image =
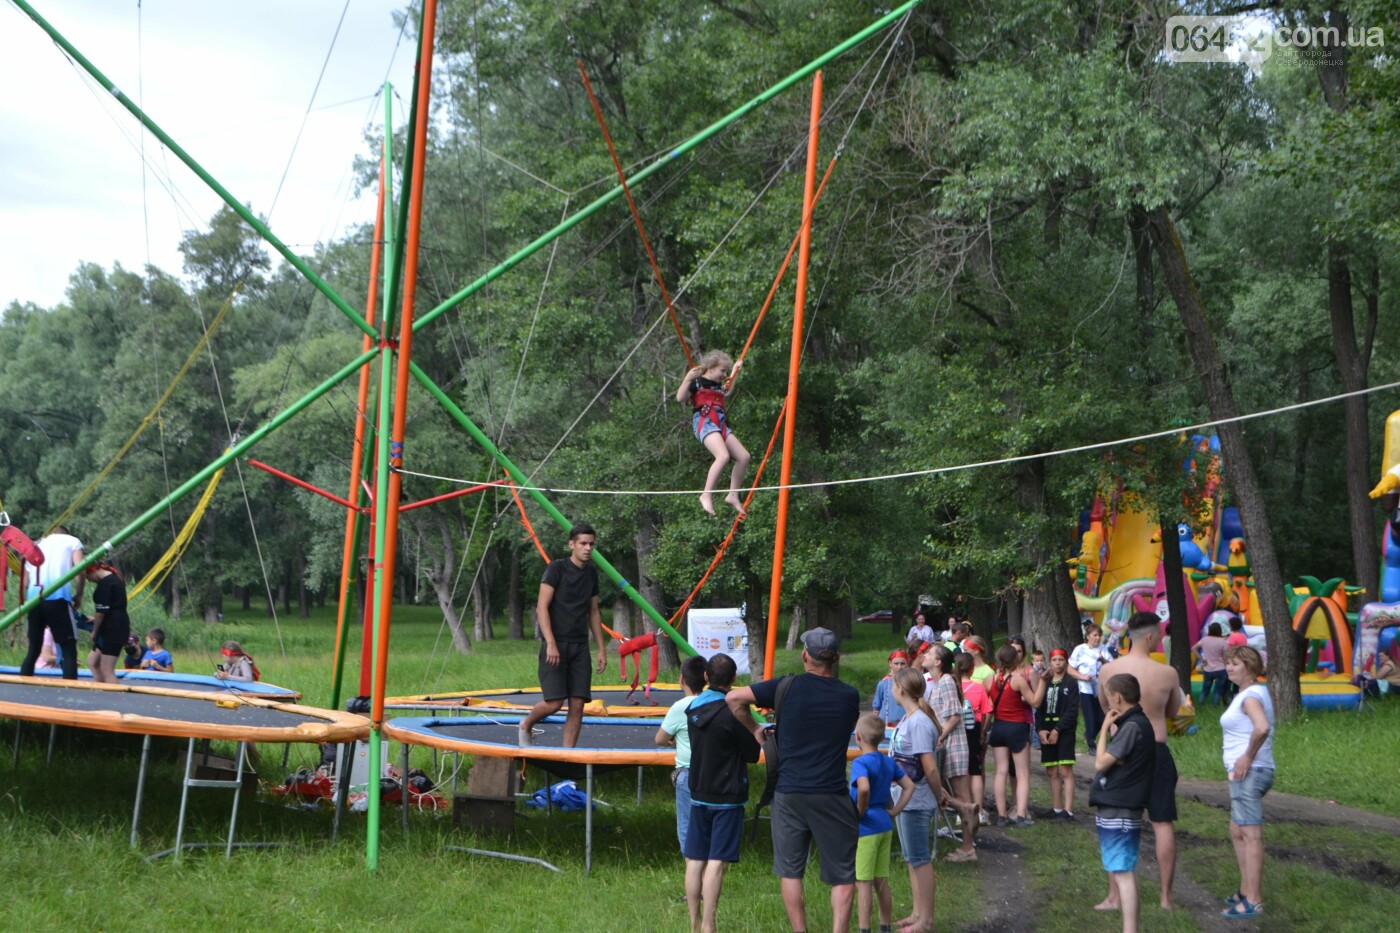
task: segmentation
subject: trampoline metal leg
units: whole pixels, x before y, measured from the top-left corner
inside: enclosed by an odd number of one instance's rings
[[[138,778],[132,824],[129,841],[129,847],[133,850],[137,848],[139,826],[143,797],[144,787],[152,739],[151,734],[143,736],[142,753],[138,774]]]
[[[588,877],[591,871],[591,861],[593,838],[593,819],[594,803],[593,794],[594,784],[593,766],[590,762],[586,767],[586,796],[585,819],[586,850],[585,857],[585,877]]]
[[[226,860],[230,860],[233,849],[238,811],[243,783],[243,776],[247,753],[247,742],[240,742],[238,746],[238,761],[236,773],[236,781],[231,812],[228,837],[226,844]]]
[[[56,724],[51,724],[46,761],[46,766],[52,766],[53,757],[55,749],[57,728]]]
[[[642,804],[643,794],[643,766],[637,766],[637,794],[636,799],[639,806]]]
[[[177,827],[177,834],[176,843],[173,855],[177,862],[180,858],[183,847],[183,839],[189,791],[191,784],[191,775],[194,765],[196,749],[196,742],[195,738],[190,738],[188,743]]]
[[[16,771],[19,767],[20,753],[20,747],[22,724],[22,720],[16,720],[15,725],[15,735],[12,766]]]
[[[401,808],[403,833],[407,838],[409,830],[409,798],[410,790],[408,781],[410,750],[410,745],[406,741],[402,746],[401,793],[402,806]]]

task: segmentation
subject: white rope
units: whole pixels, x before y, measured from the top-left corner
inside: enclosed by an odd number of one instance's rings
[[[1197,433],[1223,425],[1262,419],[1379,392],[1400,389],[1400,381],[1236,416],[1115,439],[1070,447],[961,464],[884,474],[797,484],[745,487],[738,492],[768,492],[866,484],[884,481],[924,477],[1019,463],[1041,459],[1067,456],[1184,434]],[[551,487],[526,485],[518,488],[553,494],[614,496],[683,496],[698,495],[703,489],[666,490],[612,490]],[[400,470],[403,474],[418,476],[461,485],[476,485],[491,480],[469,480]]]

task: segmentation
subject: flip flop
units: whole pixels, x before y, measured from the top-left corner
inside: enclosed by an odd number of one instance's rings
[[[1262,916],[1262,904],[1253,904],[1241,895],[1234,905],[1220,913],[1222,917],[1233,919],[1251,919]]]

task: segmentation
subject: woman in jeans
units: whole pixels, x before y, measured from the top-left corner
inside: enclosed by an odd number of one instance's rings
[[[1274,784],[1275,764],[1272,752],[1272,741],[1275,719],[1272,701],[1267,688],[1256,681],[1263,668],[1260,652],[1247,646],[1231,646],[1224,651],[1225,668],[1229,679],[1239,691],[1220,719],[1223,736],[1223,763],[1228,773],[1231,808],[1230,833],[1241,876],[1238,892],[1228,898],[1224,916],[1239,918],[1256,917],[1262,909],[1263,827],[1262,798]]]

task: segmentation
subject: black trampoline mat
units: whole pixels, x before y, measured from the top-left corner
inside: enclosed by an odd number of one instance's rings
[[[582,727],[577,747],[588,749],[617,749],[654,751],[662,755],[672,749],[659,749],[655,742],[657,721],[637,721],[633,724],[614,720],[600,722],[586,719]],[[458,740],[516,746],[518,742],[518,721],[496,722],[485,719],[465,719],[458,721],[436,721],[426,727],[436,734]],[[532,746],[562,748],[564,723],[545,720],[536,724]]]
[[[658,717],[662,717],[671,704],[683,698],[685,694],[681,690],[656,688],[651,691],[651,703],[646,700],[640,687],[632,697],[632,702],[625,701],[626,688],[601,690],[595,687],[591,690],[593,702],[601,701],[605,705],[611,707],[656,707]],[[526,691],[504,691],[492,694],[476,694],[469,697],[469,705],[485,705],[493,703],[507,703],[516,706],[530,706],[543,701],[544,697],[539,690]]]
[[[71,687],[0,682],[0,702],[23,706],[81,712],[107,711],[173,722],[194,722],[243,727],[292,729],[307,723],[327,723],[326,719],[299,713],[240,704],[234,708],[224,708],[211,701],[138,692]]]

